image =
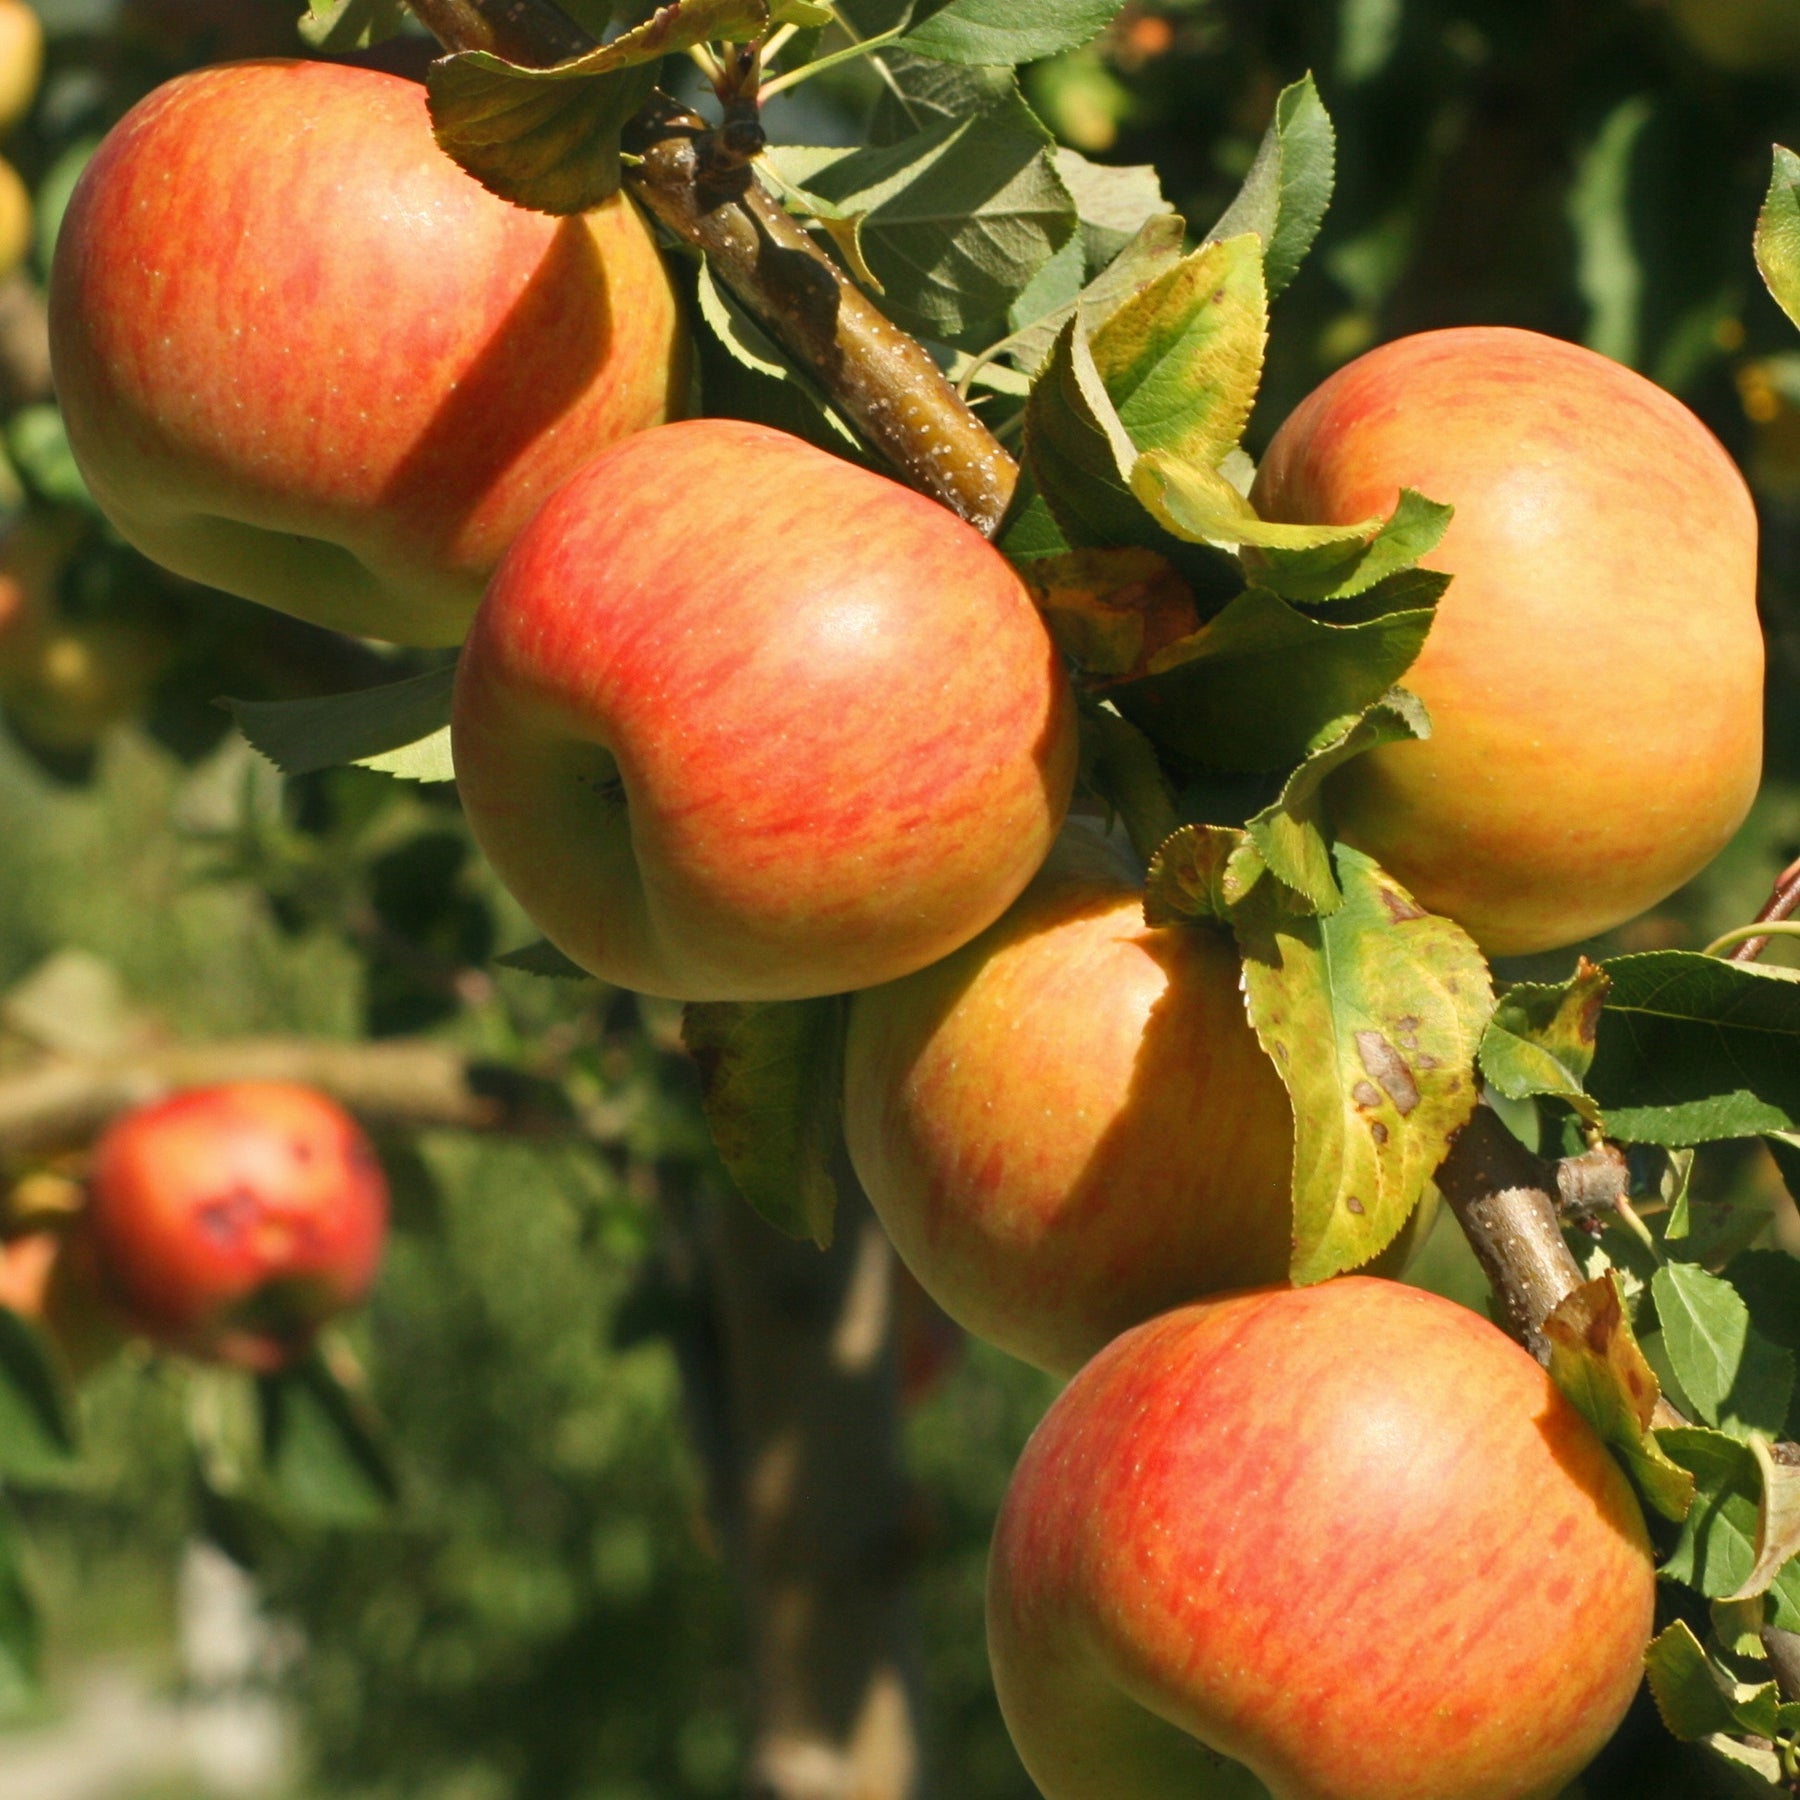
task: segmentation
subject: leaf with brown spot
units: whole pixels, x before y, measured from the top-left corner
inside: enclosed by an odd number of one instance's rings
[[[1694,1476],[1668,1457],[1649,1430],[1661,1387],[1631,1328],[1616,1275],[1610,1270],[1568,1293],[1544,1323],[1544,1332],[1550,1346],[1550,1372],[1557,1385],[1607,1443],[1619,1452],[1651,1506],[1676,1522],[1684,1518],[1696,1494]]]
[[[428,106],[437,142],[463,169],[491,191],[519,206],[559,216],[587,211],[617,192],[621,178],[620,139],[624,126],[649,98],[661,57],[709,41],[744,41],[761,34],[770,21],[766,0],[674,0],[642,25],[583,55],[547,69],[521,67],[489,52],[465,51],[436,61],[428,74]]]
[[[1343,904],[1326,917],[1286,911],[1279,882],[1261,881],[1234,910],[1252,1022],[1287,1086],[1295,1113],[1294,1248],[1290,1272],[1296,1283],[1316,1282],[1370,1261],[1398,1235],[1475,1102],[1474,1053],[1492,1003],[1487,968],[1472,940],[1454,922],[1423,912],[1370,858],[1342,844],[1332,851]]]
[[[681,1035],[700,1072],[703,1105],[718,1154],[744,1197],[765,1220],[790,1236],[830,1244],[838,1195],[831,1167],[840,1131],[843,1038],[846,1010],[840,997],[771,1003],[692,1003],[685,1008]]]
[[[1593,1059],[1600,1019],[1611,982],[1606,970],[1582,957],[1573,977],[1561,984],[1515,983],[1502,994],[1481,1046],[1480,1061],[1484,1079],[1506,1098],[1521,1099],[1544,1094],[1563,1100],[1590,1124],[1601,1125],[1601,1110],[1583,1086]]]

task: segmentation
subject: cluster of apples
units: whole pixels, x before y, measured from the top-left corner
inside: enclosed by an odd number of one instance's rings
[[[144,101],[103,144],[71,201],[53,273],[53,348],[71,442],[96,497],[126,537],[179,572],[335,627],[415,645],[461,644],[453,730],[458,783],[476,838],[548,937],[605,980],[677,999],[787,1000],[852,991],[845,1114],[853,1162],[911,1269],[958,1321],[1072,1381],[1027,1450],[998,1530],[990,1594],[995,1677],[1023,1758],[1051,1800],[1137,1800],[1237,1790],[1232,1757],[1285,1800],[1496,1800],[1552,1793],[1593,1755],[1627,1705],[1650,1626],[1652,1567],[1637,1504],[1606,1452],[1524,1352],[1449,1303],[1368,1277],[1289,1290],[1291,1120],[1286,1094],[1244,1019],[1235,953],[1222,937],[1143,926],[1139,868],[1069,811],[1078,753],[1068,678],[1016,571],[973,529],[887,478],[754,423],[692,418],[680,305],[628,199],[560,224],[504,206],[437,153],[416,88],[348,68],[261,62],[187,76]],[[1436,332],[1378,349],[1329,379],[1277,432],[1253,496],[1265,518],[1345,524],[1385,512],[1405,484],[1458,509],[1433,563],[1457,576],[1410,681],[1433,712],[1435,736],[1367,754],[1332,779],[1337,828],[1495,953],[1563,945],[1636,914],[1699,869],[1741,821],[1759,777],[1761,657],[1751,502],[1727,455],[1677,401],[1596,354],[1520,331]]]

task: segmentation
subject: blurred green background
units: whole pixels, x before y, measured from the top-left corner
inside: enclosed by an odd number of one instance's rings
[[[533,935],[473,854],[452,800],[357,770],[283,782],[233,735],[215,697],[296,697],[379,675],[380,656],[171,580],[116,543],[86,507],[44,392],[16,381],[4,405],[0,512],[26,512],[62,546],[53,602],[67,652],[0,683],[0,995],[75,966],[97,1017],[62,1025],[194,1036],[438,1034],[606,1116],[605,1140],[502,1141],[436,1131],[384,1142],[398,1229],[378,1299],[348,1334],[388,1429],[401,1499],[387,1512],[336,1489],[299,1522],[248,1503],[234,1471],[242,1391],[134,1354],[111,1365],[81,1396],[85,1452],[74,1475],[16,1489],[26,1568],[46,1618],[46,1687],[13,1695],[0,1745],[3,1800],[707,1800],[739,1791],[745,1734],[744,1630],[708,1517],[679,1380],[687,1318],[663,1198],[720,1192],[666,1010],[491,967],[490,956]],[[1027,72],[1031,99],[1066,142],[1103,160],[1155,163],[1171,201],[1204,230],[1243,176],[1280,86],[1311,67],[1340,130],[1338,195],[1315,254],[1279,307],[1254,447],[1319,376],[1372,343],[1410,330],[1471,321],[1519,324],[1576,338],[1645,371],[1697,408],[1743,464],[1762,508],[1771,668],[1768,786],[1741,838],[1704,878],[1607,947],[1696,944],[1751,915],[1800,840],[1800,346],[1756,279],[1749,241],[1773,140],[1800,143],[1800,0],[1143,0],[1094,48]],[[908,1416],[915,1589],[925,1649],[927,1755],[937,1791],[960,1800],[1029,1800],[989,1695],[979,1621],[986,1534],[1013,1457],[1050,1392],[1042,1378],[976,1346]],[[295,51],[293,0],[43,0],[49,71],[31,116],[3,148],[36,196],[36,248],[8,306],[28,308],[71,181],[97,137],[139,94],[179,68],[224,55]],[[1595,1798],[1703,1791],[1638,1714],[1586,1786]],[[852,70],[786,100],[785,136],[848,139],[871,93]],[[1722,1153],[1707,1175],[1721,1189],[1783,1202],[1769,1167]],[[1421,1277],[1476,1299],[1460,1241],[1439,1234]],[[19,1008],[0,1007],[0,1075],[42,1053]]]

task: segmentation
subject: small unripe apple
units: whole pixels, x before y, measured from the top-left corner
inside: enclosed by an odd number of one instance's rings
[[[354,1121],[334,1100],[304,1085],[244,1082],[184,1091],[115,1120],[96,1145],[82,1235],[101,1286],[133,1331],[169,1348],[262,1371],[280,1368],[305,1350],[321,1324],[364,1299],[376,1275],[386,1234],[387,1186],[372,1148]]]
[[[1628,1481],[1604,1445],[1531,1357],[1484,1320],[1435,1294],[1355,1276],[1316,1287],[1230,1294],[1164,1315],[1117,1339],[1075,1378],[1039,1425],[1014,1474],[996,1529],[987,1594],[990,1653],[999,1700],[1019,1753],[1046,1800],[1185,1800],[1259,1792],[1232,1763],[1252,1770],[1274,1800],[1552,1800],[1616,1729],[1639,1683],[1655,1607],[1655,1576],[1642,1516]]]
[[[538,504],[595,452],[678,411],[687,396],[687,346],[677,301],[645,220],[622,193],[584,217],[557,220],[508,205],[467,176],[436,147],[419,85],[344,65],[267,60],[203,69],[159,87],[109,133],[80,178],[59,233],[50,290],[52,362],[71,447],[101,509],[136,547],[175,572],[339,630],[426,646],[459,641],[497,559]]]
[[[1260,467],[1252,499],[1270,520],[1347,523],[1388,512],[1403,485],[1455,506],[1454,520],[1426,564],[1454,575],[1419,659],[1403,678],[1431,711],[1431,739],[1384,746],[1347,764],[1327,782],[1332,817],[1342,837],[1371,854],[1429,908],[1459,921],[1490,954],[1520,954],[1568,944],[1625,922],[1692,877],[1723,847],[1745,816],[1760,781],[1763,649],[1756,608],[1757,523],[1748,488],[1726,452],[1687,407],[1641,376],[1583,347],[1522,330],[1476,327],[1426,333],[1379,346],[1326,379],[1279,428]]]
[[[680,999],[791,999],[846,991],[903,975],[956,949],[1002,913],[1042,862],[1067,807],[1077,759],[1073,699],[1049,634],[1016,573],[983,537],[939,504],[767,426],[708,418],[636,434],[590,464],[542,508],[505,557],[458,663],[452,734],[459,791],[478,843],[538,928],[581,966],[617,985]]]
[[[0,137],[10,132],[24,119],[36,97],[42,76],[44,56],[44,30],[34,7],[21,0],[0,0]]]
[[[0,278],[10,275],[23,263],[32,245],[34,216],[31,195],[17,169],[6,158],[0,158]]]
[[[854,1168],[902,1258],[942,1306],[969,1331],[1039,1366],[1067,1375],[1123,1329],[1169,1307],[1223,1288],[1285,1280],[1291,1251],[1293,1126],[1287,1093],[1247,1020],[1237,950],[1228,934],[1198,927],[1146,928],[1141,880],[1122,849],[1085,821],[1070,821],[1041,873],[1000,920],[953,955],[907,978],[855,996],[846,1060],[846,1135]]]

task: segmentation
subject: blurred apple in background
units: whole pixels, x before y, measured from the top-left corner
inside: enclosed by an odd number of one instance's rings
[[[133,1331],[169,1348],[262,1371],[280,1368],[305,1351],[323,1322],[364,1300],[377,1273],[387,1230],[387,1188],[379,1163],[359,1127],[336,1102],[308,1087],[272,1082],[245,1082],[185,1091],[121,1116],[95,1145],[88,1205],[79,1230],[101,1288]]]

